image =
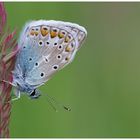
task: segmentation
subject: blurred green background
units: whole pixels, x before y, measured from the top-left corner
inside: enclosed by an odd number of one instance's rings
[[[31,100],[24,94],[21,99],[13,103],[11,116],[10,129],[11,137],[38,137],[42,138],[49,137],[51,138],[62,137],[70,138],[77,137],[140,137],[140,3],[119,3],[73,2],[27,2],[6,2],[5,6],[7,10],[8,18],[8,25],[10,25],[11,29],[17,28],[19,33],[26,22],[30,20],[44,19],[48,20],[53,19],[74,22],[84,26],[88,32],[88,37],[72,63],[62,70],[57,73],[52,79],[47,82],[47,84],[41,87],[42,95],[38,100]],[[47,101],[46,93],[47,93],[58,101],[71,107],[73,111],[69,112],[60,109],[58,113],[52,109]]]

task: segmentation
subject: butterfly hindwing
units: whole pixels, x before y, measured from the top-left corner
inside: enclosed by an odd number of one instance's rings
[[[20,50],[21,50],[18,56],[17,61],[20,65],[22,70],[25,75],[25,80],[28,84],[33,85],[40,85],[45,82],[49,80],[54,73],[61,69],[72,61],[77,51],[81,46],[86,36],[86,30],[82,27],[76,24],[59,21],[49,21],[42,20],[38,21],[33,21],[27,24],[21,34],[20,41],[19,40]]]

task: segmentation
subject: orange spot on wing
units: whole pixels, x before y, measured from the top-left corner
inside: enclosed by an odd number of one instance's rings
[[[71,51],[71,47],[69,46],[67,46],[65,50],[66,52],[70,52]]]
[[[39,31],[35,31],[33,28],[30,32],[30,35],[35,36],[33,35],[37,36],[39,33]]]
[[[53,38],[57,36],[57,32],[51,31],[50,36],[51,34],[51,38]]]
[[[71,59],[68,57],[66,57],[65,60],[68,61]]]
[[[40,33],[36,31],[34,33],[36,36]]]
[[[30,36],[31,34],[33,36],[35,33],[36,32],[31,30],[30,32]]]
[[[58,35],[59,38],[64,38],[65,35],[64,34],[60,32]]]
[[[48,33],[49,32],[47,28],[45,28],[41,27],[41,32],[42,36],[46,36]]]
[[[70,39],[69,38],[67,35],[65,38],[65,43],[68,43]]]

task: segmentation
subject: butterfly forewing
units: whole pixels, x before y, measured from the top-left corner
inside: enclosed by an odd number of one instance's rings
[[[87,34],[86,30],[82,27],[76,24],[66,22],[58,21],[46,21],[42,20],[38,21],[33,21],[27,24],[23,30],[23,31],[20,38],[19,45],[21,50],[17,60],[20,65],[23,72],[26,76],[24,81],[31,85],[40,85],[45,82],[49,80],[54,73],[61,69],[72,61],[76,53],[76,52],[81,46]]]

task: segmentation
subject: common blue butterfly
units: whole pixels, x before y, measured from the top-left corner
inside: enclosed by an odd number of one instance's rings
[[[17,55],[16,61],[15,68],[13,72],[13,81],[12,85],[15,87],[16,93],[15,93],[18,99],[19,98],[21,92],[25,92],[29,97],[34,98],[38,98],[40,94],[40,93],[37,89],[37,88],[45,83],[58,71],[64,67],[68,64],[73,60],[76,53],[79,49],[81,46],[87,35],[87,32],[85,28],[76,24],[67,22],[50,20],[39,20],[37,21],[32,21],[26,24],[21,33],[18,44],[19,48],[19,51]]]

